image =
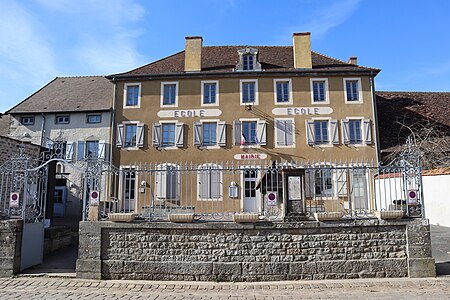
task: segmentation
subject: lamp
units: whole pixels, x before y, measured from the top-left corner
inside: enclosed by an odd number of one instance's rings
[[[252,111],[253,107],[252,104],[249,104],[245,106],[245,109],[248,111]]]

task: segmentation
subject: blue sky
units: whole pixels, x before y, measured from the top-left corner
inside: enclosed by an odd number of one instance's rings
[[[14,1],[0,0],[0,112],[4,112],[36,91],[57,76],[103,75],[125,71],[164,57],[184,49],[184,36],[202,35],[205,45],[291,45],[293,32],[310,31],[312,36],[312,50],[344,60],[351,56],[357,56],[360,65],[382,68],[382,72],[376,78],[376,90],[417,91],[450,91],[450,1],[444,0],[425,1],[417,0],[298,0],[294,1],[204,0],[181,1],[165,0],[140,1],[134,0],[32,0]]]

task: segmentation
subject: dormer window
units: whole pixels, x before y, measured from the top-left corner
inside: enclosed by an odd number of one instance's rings
[[[253,70],[253,61],[254,56],[250,54],[247,54],[243,56],[243,70]]]
[[[258,50],[253,48],[246,48],[238,50],[239,60],[237,63],[235,71],[260,71],[262,70],[261,65],[258,60]]]

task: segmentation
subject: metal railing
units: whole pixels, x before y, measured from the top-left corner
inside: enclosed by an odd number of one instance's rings
[[[379,166],[367,161],[346,163],[338,162],[282,162],[248,161],[189,163],[168,162],[160,163],[138,163],[115,168],[96,161],[85,175],[85,219],[89,208],[92,190],[99,194],[99,209],[102,219],[108,219],[109,213],[135,213],[139,218],[151,221],[167,220],[169,215],[180,214],[193,214],[196,219],[208,221],[218,220],[223,221],[231,220],[235,213],[257,213],[261,219],[273,220],[300,219],[307,220],[313,217],[314,213],[341,212],[343,219],[373,218],[376,211],[403,211],[405,216],[414,217],[423,216],[422,181],[420,167],[403,166]]]

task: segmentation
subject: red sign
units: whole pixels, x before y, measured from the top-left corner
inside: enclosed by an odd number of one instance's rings
[[[19,193],[17,192],[13,192],[12,194],[11,192],[10,199],[10,207],[13,208],[18,208],[19,206]]]
[[[244,154],[238,154],[234,155],[234,159],[239,160],[262,160],[267,158],[267,155],[263,153],[254,153],[250,154],[246,153]]]

